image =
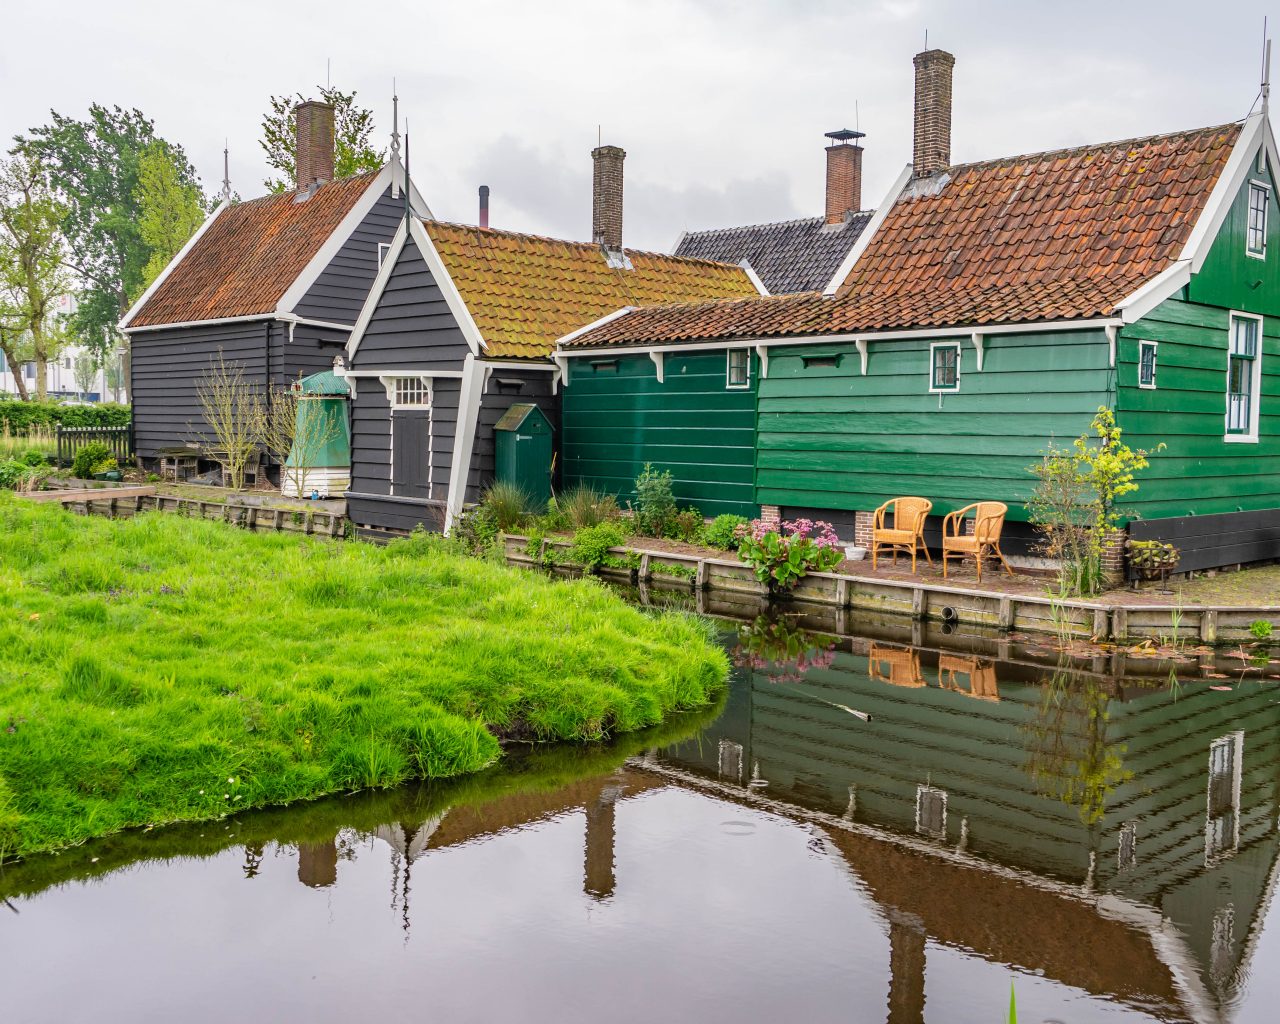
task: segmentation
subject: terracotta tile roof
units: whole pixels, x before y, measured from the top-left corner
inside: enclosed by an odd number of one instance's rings
[[[756,336],[775,336],[1086,318],[1109,315],[1123,298],[1176,260],[1226,162],[1242,126],[1232,125],[951,167],[946,178],[909,184],[892,208],[834,299],[817,294],[644,309],[619,318],[574,340],[574,346]]]
[[[159,325],[274,312],[278,302],[379,173],[375,171],[323,184],[305,202],[295,202],[298,192],[274,194],[225,208],[129,323],[130,327]]]
[[[872,217],[874,211],[862,211],[841,224],[828,225],[822,216],[780,222],[689,232],[682,237],[674,254],[737,264],[745,259],[772,295],[825,289]]]
[[[552,239],[534,235],[425,220],[424,225],[486,343],[489,356],[547,358],[559,338],[624,307],[675,301],[694,301],[759,294],[744,271],[736,266],[625,249],[631,269],[612,267],[599,245]]]

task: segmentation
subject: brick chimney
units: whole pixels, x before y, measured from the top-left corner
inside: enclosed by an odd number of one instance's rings
[[[857,141],[864,137],[864,133],[846,129],[825,133],[827,138],[834,141],[826,147],[827,158],[826,173],[826,210],[825,219],[827,224],[839,224],[844,222],[848,216],[861,210],[861,187],[863,150]]]
[[[623,206],[623,164],[626,154],[622,148],[615,146],[600,146],[592,151],[594,167],[593,180],[593,218],[592,241],[612,251],[622,251]]]
[[[955,58],[951,53],[937,49],[922,51],[914,56],[915,76],[914,147],[913,164],[915,177],[927,177],[944,171],[951,165],[951,133],[952,81]]]
[[[296,155],[296,185],[300,190],[316,183],[331,181],[334,177],[334,107],[322,101],[308,100],[295,107]]]

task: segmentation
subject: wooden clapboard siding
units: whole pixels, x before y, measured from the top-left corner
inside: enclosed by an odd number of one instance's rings
[[[1097,408],[1111,401],[1106,337],[1100,329],[1033,334],[1007,334],[986,336],[983,370],[977,370],[976,351],[970,339],[962,338],[960,392],[941,396],[930,393],[930,343],[951,338],[870,341],[867,375],[862,375],[860,357],[852,343],[771,349],[768,377],[759,384],[755,497],[763,504],[866,511],[897,495],[920,494],[933,499],[935,512],[944,513],[980,498],[1009,502],[1011,519],[1025,519],[1024,502],[1034,481],[1028,469],[1055,438],[1060,444],[1086,430]],[[837,365],[815,365],[815,358],[836,357]]]
[[[548,418],[554,431],[559,431],[559,398],[552,394],[552,374],[547,371],[500,365],[494,367],[483,395],[479,411],[466,497],[466,501],[478,501],[495,476],[495,441],[494,426],[511,405],[521,403],[534,403]]]
[[[393,199],[389,186],[352,233],[296,306],[295,311],[299,316],[339,323],[354,324],[377,275],[379,243],[391,243],[404,214],[403,192],[399,199]]]
[[[752,486],[755,434],[755,388],[759,362],[751,355],[750,388],[726,389],[726,351],[666,353],[663,384],[657,381],[655,365],[648,356],[619,354],[614,365],[602,365],[596,357],[570,359],[569,386],[562,390],[561,470],[566,487],[583,482],[627,501],[635,498],[634,481],[647,462],[659,470],[671,470],[676,500],[693,504],[706,516],[728,513],[751,515],[758,513]]]

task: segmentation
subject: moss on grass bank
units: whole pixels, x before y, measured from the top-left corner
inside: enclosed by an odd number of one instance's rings
[[[479,770],[499,758],[498,733],[527,734],[541,740],[589,740],[657,724],[668,712],[704,706],[723,685],[728,663],[700,623],[677,615],[654,617],[626,605],[592,581],[556,582],[449,553],[437,538],[419,537],[382,548],[247,531],[158,513],[114,523],[0,496],[0,845],[8,855],[60,848],[135,825],[216,818],[230,811]]]

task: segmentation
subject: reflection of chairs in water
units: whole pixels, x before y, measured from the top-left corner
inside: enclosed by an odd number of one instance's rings
[[[869,648],[869,662],[868,669],[870,677],[898,686],[907,687],[925,687],[926,683],[921,671],[919,654],[915,650],[889,647],[872,643]]]
[[[945,654],[940,654],[938,663],[939,675],[939,685],[943,688],[963,693],[976,698],[995,701],[999,700],[998,683],[994,662],[983,658]],[[969,684],[967,688],[961,686],[956,679],[958,675],[968,676]]]

